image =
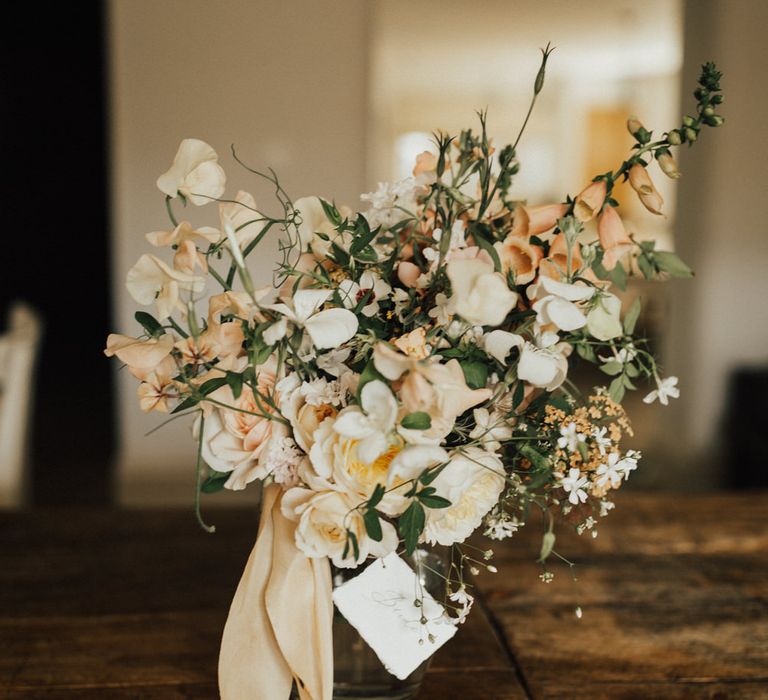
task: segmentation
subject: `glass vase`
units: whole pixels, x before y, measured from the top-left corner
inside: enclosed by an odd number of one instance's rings
[[[388,672],[375,653],[339,612],[334,608],[333,631],[334,673],[334,700],[408,700],[416,698],[431,659],[424,662],[402,681]],[[404,558],[422,576],[422,584],[436,600],[442,601],[445,593],[445,577],[447,566],[445,559],[435,552],[418,548],[412,556]],[[334,589],[363,571],[364,567],[353,569],[337,569],[332,569]]]

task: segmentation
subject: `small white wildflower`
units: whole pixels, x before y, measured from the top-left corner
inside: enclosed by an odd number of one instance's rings
[[[462,584],[457,590],[449,595],[449,599],[458,605],[457,616],[450,620],[456,625],[464,623],[474,602],[474,597],[466,592],[466,587]]]
[[[560,476],[560,485],[569,495],[568,499],[571,504],[576,505],[586,502],[588,495],[585,489],[589,482],[588,477],[583,475],[578,468],[571,468],[568,473],[568,476]]]
[[[552,572],[546,571],[548,572],[541,573],[539,577],[542,582],[547,583],[551,583],[554,579],[554,575]]]
[[[448,311],[448,297],[442,292],[435,295],[435,307],[434,307],[428,311],[428,315],[436,320],[437,324],[441,326],[445,326],[449,323],[451,316]]]
[[[597,445],[600,455],[604,456],[606,453],[606,448],[611,446],[612,443],[610,438],[606,437],[607,430],[606,426],[601,428],[595,428],[592,433],[592,437]]]
[[[486,528],[483,534],[491,539],[500,541],[512,536],[516,532],[524,525],[524,522],[520,521],[515,517],[510,516],[504,512],[492,511],[485,519]]]
[[[601,500],[600,505],[600,517],[605,517],[609,512],[615,508],[615,503],[611,501],[605,500]]]
[[[476,425],[470,433],[468,437],[478,440],[487,451],[494,452],[500,449],[501,442],[509,440],[512,436],[512,428],[502,415],[498,414],[496,411],[490,412],[484,408],[479,408],[473,410],[473,415]]]
[[[560,449],[566,449],[570,452],[575,452],[578,448],[578,444],[585,442],[587,436],[578,432],[578,428],[574,422],[570,422],[565,426],[560,429],[561,438],[558,438],[557,444]]]
[[[597,478],[595,480],[597,486],[603,488],[609,483],[612,488],[617,488],[621,483],[624,474],[621,468],[618,467],[619,459],[619,454],[614,452],[608,455],[607,462],[599,465],[596,471]]]
[[[669,402],[669,398],[679,398],[680,392],[677,387],[678,377],[672,376],[665,379],[660,379],[657,375],[656,379],[657,383],[657,389],[652,391],[643,399],[644,403],[650,404],[658,398],[661,404],[666,406]]]
[[[361,195],[360,200],[370,203],[370,208],[363,214],[372,228],[381,225],[389,227],[403,219],[408,215],[400,209],[412,209],[415,202],[414,198],[416,186],[416,181],[412,177],[393,183],[380,182],[376,191]]]

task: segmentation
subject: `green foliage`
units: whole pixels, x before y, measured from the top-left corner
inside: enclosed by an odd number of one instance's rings
[[[161,324],[149,313],[141,311],[137,311],[134,316],[136,321],[142,326],[147,334],[152,337],[158,337],[164,334],[165,331]]]
[[[404,541],[406,554],[411,555],[418,544],[418,540],[425,526],[425,512],[423,507],[419,501],[414,499],[400,517],[398,524],[400,534]]]
[[[431,426],[431,418],[429,414],[425,412],[414,412],[406,415],[401,421],[401,425],[403,428],[417,430],[428,430]]]

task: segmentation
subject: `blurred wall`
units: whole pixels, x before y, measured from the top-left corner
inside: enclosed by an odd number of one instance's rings
[[[766,197],[766,135],[768,51],[763,33],[768,23],[768,4],[763,0],[687,0],[685,17],[684,92],[694,85],[701,63],[714,59],[723,73],[724,103],[721,111],[727,120],[723,128],[703,132],[700,145],[681,154],[683,177],[680,181],[676,238],[680,252],[696,271],[696,279],[670,284],[671,321],[667,336],[668,373],[679,374],[682,396],[673,405],[667,438],[671,454],[676,456],[670,476],[679,484],[694,488],[720,483],[724,461],[723,446],[727,440],[723,427],[727,384],[731,372],[740,367],[768,366],[768,228],[762,206]],[[690,98],[685,98],[682,109],[691,110]],[[746,464],[745,469],[765,468]],[[764,405],[754,408],[764,413]]]
[[[254,192],[260,205],[269,211],[270,189],[235,164],[228,149],[234,143],[240,157],[255,168],[274,167],[292,198],[314,193],[354,204],[364,187],[364,137],[366,117],[366,57],[367,3],[345,0],[327,3],[231,0],[215,3],[198,0],[113,0],[109,3],[111,44],[112,176],[114,255],[115,329],[128,334],[141,332],[132,315],[138,309],[123,287],[126,272],[143,252],[149,252],[144,233],[168,227],[163,198],[155,186],[155,178],[169,167],[179,142],[186,137],[202,138],[215,148],[228,175],[228,195],[241,188]],[[162,416],[140,414],[136,398],[136,381],[126,372],[119,373],[118,419],[119,423],[118,496],[122,502],[191,502],[194,485],[194,449],[185,418],[145,438],[145,433],[160,424]],[[260,283],[269,283],[277,249],[267,246],[252,274]],[[214,205],[187,210],[180,216],[200,225],[217,225]]]

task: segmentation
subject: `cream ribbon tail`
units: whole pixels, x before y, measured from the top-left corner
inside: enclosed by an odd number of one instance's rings
[[[222,700],[288,700],[295,679],[301,700],[332,700],[333,680],[333,650],[332,629],[333,609],[330,566],[327,559],[309,558],[296,547],[294,535],[296,526],[281,513],[282,487],[273,484],[264,489],[261,518],[257,538],[233,599],[223,633],[219,661],[219,687]]]

